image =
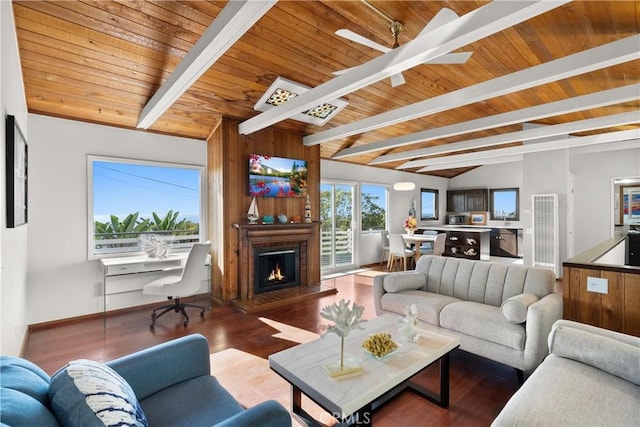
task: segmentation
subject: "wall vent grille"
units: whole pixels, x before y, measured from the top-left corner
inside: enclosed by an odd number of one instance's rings
[[[555,272],[556,277],[560,277],[559,245],[558,194],[537,194],[532,196],[533,238],[533,266],[549,269]]]

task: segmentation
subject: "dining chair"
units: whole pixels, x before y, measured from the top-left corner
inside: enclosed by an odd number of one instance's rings
[[[389,231],[387,230],[381,230],[380,234],[381,236],[381,257],[379,265],[380,264],[381,265],[385,258],[385,255],[389,253]]]
[[[420,247],[420,254],[422,255],[429,254],[441,256],[445,249],[446,240],[447,234],[445,233],[440,233],[436,235],[436,239],[433,243],[431,248],[426,248]]]
[[[410,261],[414,259],[415,253],[415,249],[408,249],[405,245],[404,239],[401,234],[391,233],[389,236],[389,260],[387,265],[387,269],[390,270],[396,261],[402,260],[403,270],[406,271],[407,269],[407,257]]]
[[[425,250],[432,250],[433,248],[434,242],[425,242],[420,245],[420,250],[422,254]],[[424,235],[437,235],[439,231],[433,230],[425,230],[421,233]]]

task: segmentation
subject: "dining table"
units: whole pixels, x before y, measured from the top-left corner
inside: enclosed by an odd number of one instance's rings
[[[418,261],[421,256],[420,249],[420,245],[426,242],[430,242],[433,244],[436,240],[437,234],[406,234],[402,234],[404,242],[415,245],[415,252],[414,256],[415,264],[416,266]]]

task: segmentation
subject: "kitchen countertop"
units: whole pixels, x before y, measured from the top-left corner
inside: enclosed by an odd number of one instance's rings
[[[445,225],[425,226],[419,226],[418,229],[431,230],[441,230],[466,229],[508,229],[523,230],[523,227],[519,225],[505,225],[475,225],[465,224],[455,225],[451,225],[443,224]]]
[[[480,233],[491,232],[490,228],[485,227],[481,227],[475,226],[476,227],[465,226],[445,225],[443,226],[437,226],[429,227],[423,226],[417,228],[424,230],[449,231],[473,232]]]

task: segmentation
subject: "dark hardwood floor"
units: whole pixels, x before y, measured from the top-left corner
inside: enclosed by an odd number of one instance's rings
[[[334,286],[339,290],[336,294],[251,314],[243,313],[230,305],[216,305],[201,319],[196,311],[190,311],[191,323],[183,328],[181,316],[172,312],[158,319],[154,330],[149,330],[150,312],[148,308],[109,315],[105,333],[101,317],[85,319],[36,328],[30,332],[24,356],[51,374],[70,360],[81,358],[105,361],[175,338],[193,333],[201,333],[208,339],[212,353],[229,348],[234,348],[265,358],[270,354],[296,344],[272,336],[277,331],[258,319],[264,317],[313,332],[320,333],[319,325],[327,322],[318,315],[322,307],[344,298],[365,306],[364,318],[369,319],[375,316],[372,297],[372,286],[366,283],[369,279],[359,279],[355,276],[349,275],[324,281],[325,285]],[[450,394],[450,408],[442,409],[407,391],[376,411],[373,418],[377,426],[427,425],[432,426],[488,426],[518,387],[515,371],[511,368],[457,349],[451,357]],[[421,373],[416,381],[435,390],[439,387],[438,369],[435,365]]]

